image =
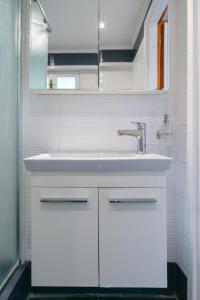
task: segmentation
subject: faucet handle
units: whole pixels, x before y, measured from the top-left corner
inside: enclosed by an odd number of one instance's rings
[[[130,123],[138,126],[138,129],[145,129],[146,127],[146,123],[142,122],[135,122],[133,121]]]

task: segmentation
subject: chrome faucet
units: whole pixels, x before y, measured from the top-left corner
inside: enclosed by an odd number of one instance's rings
[[[146,124],[141,122],[130,122],[133,124],[137,125],[137,129],[136,130],[128,129],[118,130],[118,135],[120,136],[127,135],[136,137],[138,141],[137,153],[140,154],[145,154],[146,152]]]

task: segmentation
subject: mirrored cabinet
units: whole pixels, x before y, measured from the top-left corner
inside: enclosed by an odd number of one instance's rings
[[[169,21],[168,16],[168,0],[162,0],[39,0],[32,0],[30,6],[30,89],[39,89],[81,91],[144,91],[167,90],[169,85],[168,80],[169,67],[168,62],[169,43],[168,36]]]

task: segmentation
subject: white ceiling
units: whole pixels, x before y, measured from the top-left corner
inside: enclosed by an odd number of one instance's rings
[[[53,32],[49,36],[49,49],[59,52],[89,52],[97,50],[98,46],[98,0],[40,0],[43,6],[50,23],[53,28]],[[149,4],[150,0],[100,0],[100,21],[105,23],[105,28],[100,31],[100,40],[101,48],[114,49],[129,49],[133,47],[136,38],[146,11]]]
[[[41,2],[51,25],[53,28],[53,32],[49,36],[49,48],[59,50],[65,49],[70,51],[76,49],[84,50],[91,49],[97,49],[98,35],[98,0],[42,0]]]
[[[145,16],[148,6],[150,2],[149,0],[100,0],[100,21],[105,23],[105,28],[100,31],[100,39],[102,48],[109,48],[113,49],[122,48],[129,49],[133,47],[138,34]]]

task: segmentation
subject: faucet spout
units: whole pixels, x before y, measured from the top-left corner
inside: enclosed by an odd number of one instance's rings
[[[118,135],[121,136],[126,135],[138,137],[140,136],[140,131],[138,130],[124,129],[122,130],[118,130]]]

